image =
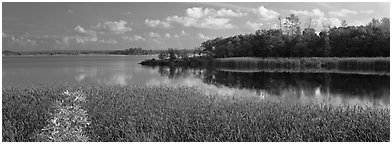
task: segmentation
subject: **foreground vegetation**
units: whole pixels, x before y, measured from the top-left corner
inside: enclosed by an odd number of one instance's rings
[[[170,87],[160,86],[156,87],[144,86],[123,87],[94,85],[82,86],[59,85],[50,87],[42,86],[31,88],[19,88],[13,87],[3,88],[2,115],[3,120],[2,129],[2,135],[3,141],[42,141],[36,137],[45,128],[53,123],[53,115],[58,109],[58,102],[68,100],[63,94],[72,94],[83,95],[84,103],[80,105],[80,113],[74,113],[78,116],[84,116],[84,109],[87,113],[84,119],[72,119],[77,122],[89,123],[86,127],[80,127],[77,134],[83,136],[83,140],[112,142],[127,141],[248,141],[390,141],[390,112],[388,108],[367,108],[343,106],[333,107],[328,105],[289,103],[267,100],[253,101],[229,98],[227,99],[213,95],[207,95],[201,94],[201,90],[195,87]]]

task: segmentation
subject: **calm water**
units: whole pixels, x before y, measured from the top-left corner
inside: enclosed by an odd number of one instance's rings
[[[223,98],[232,99],[248,99],[252,100],[271,99],[283,101],[309,103],[317,102],[334,104],[338,105],[343,104],[369,106],[389,106],[389,75],[370,75],[348,74],[320,73],[286,73],[248,72],[250,73],[200,69],[187,69],[163,67],[147,67],[137,64],[143,60],[154,56],[6,56],[2,56],[3,64],[2,77],[3,87],[10,86],[17,86],[68,82],[69,83],[96,83],[108,85],[114,85],[131,86],[135,84],[140,85],[150,85],[195,86],[201,88],[203,93],[210,94],[217,94]]]

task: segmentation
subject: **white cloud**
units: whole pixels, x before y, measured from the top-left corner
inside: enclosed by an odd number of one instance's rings
[[[338,11],[330,11],[329,14],[330,16],[335,17],[345,17],[349,14],[356,14],[359,12],[345,9],[342,9]]]
[[[374,10],[360,10],[360,13],[370,14],[374,13]]]
[[[263,6],[261,6],[257,9],[252,11],[254,11],[254,13],[258,14],[258,17],[259,15],[261,19],[266,21],[277,18],[280,14],[278,12],[271,10],[267,9]]]
[[[124,40],[133,41],[145,41],[146,39],[141,36],[137,35],[133,35],[135,36],[122,36],[120,37]]]
[[[98,23],[96,27],[94,28],[105,31],[113,32],[117,34],[122,34],[126,32],[128,32],[132,30],[132,28],[126,26],[127,22],[123,20],[118,20],[120,21],[107,21],[102,23]]]
[[[195,24],[194,26],[202,28],[215,29],[229,29],[234,28],[234,26],[228,22],[231,20],[227,18],[217,18],[209,17],[204,19],[198,24]]]
[[[221,10],[217,11],[217,15],[223,17],[225,16],[238,17],[246,16],[247,14],[248,13],[243,13],[239,11],[235,12],[233,10],[222,8],[224,9],[219,9]]]
[[[291,14],[292,13],[296,15],[300,15],[312,17],[323,17],[325,15],[324,12],[323,12],[319,9],[313,9],[312,11],[300,10],[291,10]]]
[[[13,36],[5,35],[3,32],[3,47],[15,45],[16,46],[29,47],[33,47],[37,46],[37,41],[32,39],[27,38],[22,36]]]
[[[129,11],[125,12],[123,12],[122,15],[133,15],[133,12]]]
[[[200,18],[204,16],[204,15],[208,15],[208,9],[205,9],[203,13],[203,8],[201,7],[192,7],[194,8],[189,8],[186,10],[186,14],[190,17],[196,18]]]
[[[161,38],[161,37],[158,33],[150,32],[149,35],[151,38]]]
[[[80,25],[79,25],[75,27],[74,30],[80,33],[86,33],[85,29]]]
[[[234,11],[229,9],[222,8],[224,9],[217,10],[210,8],[197,7],[193,7],[191,8],[186,9],[186,16],[178,16],[176,15],[167,17],[166,20],[168,22],[172,22],[181,24],[185,27],[194,27],[198,28],[215,29],[231,29],[237,27],[229,23],[232,20],[227,17],[241,17],[247,15],[247,13],[242,12],[238,10]]]
[[[216,10],[211,8],[195,7],[191,7],[193,8],[188,8],[186,11],[186,13],[188,17],[196,18],[209,17],[207,16],[216,17],[241,17],[247,15],[247,13],[242,12],[238,10],[236,11],[234,11],[230,9],[223,8],[219,10]]]
[[[168,22],[166,22],[158,20],[152,20],[146,19],[145,22],[145,24],[151,27],[156,27],[160,26],[164,28],[168,28],[170,27],[170,23]]]
[[[79,34],[76,36],[72,38],[75,39],[77,43],[94,42],[98,41],[97,32],[93,30],[86,30],[81,26],[79,25],[74,28],[74,30]],[[68,39],[67,40],[68,42]]]
[[[245,25],[245,27],[251,29],[252,30],[256,30],[260,29],[263,24],[262,23],[258,23],[247,21]]]
[[[165,36],[167,38],[171,38],[171,35],[168,33],[166,33]]]
[[[174,15],[176,16],[170,16],[166,18],[167,21],[172,22],[176,22],[182,24],[184,25],[182,26],[188,27],[192,26],[192,25],[197,23],[198,19],[189,17],[181,17]]]
[[[181,24],[185,27],[195,27],[199,28],[216,29],[230,29],[236,27],[228,22],[231,20],[227,18],[223,18],[209,17],[197,19],[192,17],[187,17],[172,16],[167,18],[167,20],[171,22],[176,22]]]
[[[184,35],[188,35],[188,33],[186,33],[183,29],[181,32],[181,35],[186,36]]]
[[[99,43],[112,44],[117,44],[118,42],[117,41],[113,39],[109,39],[107,40],[102,39],[98,41]]]
[[[358,20],[354,21],[348,24],[350,25],[357,26],[361,26],[361,25],[365,26],[368,22],[369,21],[363,21]]]
[[[271,29],[278,29],[279,28],[278,24],[273,24],[271,27]]]
[[[172,37],[177,38],[180,36],[177,34],[176,34]]]
[[[210,37],[206,36],[201,33],[198,33],[198,37],[201,39],[207,40],[208,39],[212,39]]]
[[[74,13],[74,11],[72,10],[67,10],[67,13]]]
[[[341,21],[337,18],[332,18],[320,17],[317,19],[316,20],[318,27],[320,27],[320,28],[323,26],[323,22],[324,23],[330,26],[330,27],[339,26],[341,25]]]

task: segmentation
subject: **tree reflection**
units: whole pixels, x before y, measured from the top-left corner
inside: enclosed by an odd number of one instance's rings
[[[170,78],[184,78],[190,76],[194,76],[201,79],[204,83],[218,86],[225,86],[233,88],[247,89],[256,91],[258,94],[262,95],[266,93],[279,97],[289,97],[294,99],[298,99],[301,97],[313,97],[321,94],[325,97],[338,95],[345,98],[374,99],[380,99],[387,100],[389,105],[389,76],[381,75],[371,75],[349,74],[321,73],[282,73],[260,72],[252,72],[250,73],[238,72],[220,71],[212,69],[189,69],[170,67],[159,67],[159,72],[162,76],[166,76]]]

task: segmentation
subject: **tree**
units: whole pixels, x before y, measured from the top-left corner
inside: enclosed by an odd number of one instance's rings
[[[164,60],[168,59],[168,53],[164,51],[162,52],[160,52],[158,56],[158,57],[160,60]]]
[[[313,27],[313,20],[310,16],[307,20],[307,23],[305,23],[305,28],[309,29]]]
[[[287,34],[290,35],[300,34],[301,32],[300,25],[301,23],[298,16],[296,16],[293,14],[291,14],[288,18],[287,16],[284,24],[284,27],[286,31]]]
[[[340,27],[335,27],[331,28],[331,23],[327,18],[322,21],[323,29],[318,35],[312,27],[312,19],[309,18],[302,32],[300,26],[301,22],[298,17],[292,14],[285,18],[283,23],[280,21],[283,19],[278,18],[279,24],[283,24],[282,29],[257,30],[255,33],[243,35],[238,35],[225,38],[220,37],[203,42],[200,47],[203,53],[216,58],[231,57],[306,57],[311,56],[336,57],[360,57],[389,56],[390,46],[389,44],[390,38],[389,18],[384,18],[381,20],[374,19],[366,26],[348,26],[347,21],[343,20]]]
[[[169,48],[168,50],[169,60],[172,61],[176,59],[178,54],[178,51],[173,48]]]
[[[348,25],[348,24],[346,20],[342,20],[341,23],[341,27],[347,27]]]

